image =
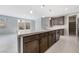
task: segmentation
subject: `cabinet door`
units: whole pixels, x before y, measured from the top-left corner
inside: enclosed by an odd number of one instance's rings
[[[26,41],[26,43],[24,42],[23,48],[23,52],[26,53],[38,53],[39,51],[39,41],[38,40],[34,40],[32,41],[27,43]]]
[[[56,41],[56,31],[54,31],[52,32],[53,38],[53,43],[57,42]]]
[[[60,37],[60,30],[56,30],[56,41],[58,41]]]
[[[49,44],[49,47],[53,45],[56,41],[56,36],[55,31],[51,31],[53,32],[49,32],[49,42],[48,40]]]
[[[60,35],[64,35],[64,29],[60,29]]]
[[[54,25],[64,25],[64,16],[60,16],[62,17],[55,17],[54,20]]]
[[[41,37],[40,42],[40,52],[45,52],[48,48],[48,35],[45,34],[47,33],[42,33],[44,34],[40,34],[40,39]]]
[[[27,36],[23,38],[23,52],[26,53],[38,53],[39,51],[39,35],[33,35],[31,36]]]
[[[53,40],[52,32],[49,32],[49,38],[48,43],[49,41],[49,47],[54,43],[52,42]]]

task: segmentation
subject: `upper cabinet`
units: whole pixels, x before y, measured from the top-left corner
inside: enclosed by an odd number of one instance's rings
[[[41,19],[41,27],[44,29],[51,27],[53,27],[55,25],[64,25],[64,16],[60,16],[62,17],[45,17]]]
[[[64,25],[64,16],[60,16],[62,17],[54,17],[56,18],[52,17],[51,16],[50,25],[50,26],[57,25]]]

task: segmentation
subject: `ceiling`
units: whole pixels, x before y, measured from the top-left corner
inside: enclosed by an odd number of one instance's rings
[[[33,19],[38,18],[44,16],[42,17],[47,16],[48,17],[49,16],[50,17],[59,16],[67,14],[74,12],[78,12],[79,10],[79,5],[43,5],[41,8],[41,5],[0,5],[0,13],[1,15],[5,15],[17,17],[24,18],[29,18]]]

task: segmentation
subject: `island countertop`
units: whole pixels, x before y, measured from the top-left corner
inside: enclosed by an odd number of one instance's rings
[[[58,41],[61,34],[62,36],[64,32],[63,33],[63,29],[65,29],[65,26],[57,26],[53,27],[51,29],[51,27],[44,30],[44,29],[39,30],[37,31],[23,30],[19,31],[18,34],[18,48],[19,46],[18,50],[19,52],[24,53],[31,52],[29,53],[36,52],[34,53],[39,52],[37,53],[45,52],[50,46],[51,48],[51,44],[52,45]],[[60,31],[61,31],[61,32],[60,33]]]
[[[21,35],[23,37],[24,36],[28,36],[36,34],[40,34],[40,33],[52,31],[61,29],[65,29],[65,26],[61,25],[62,26],[56,26],[50,27],[46,29],[37,30],[37,31],[25,30],[19,30],[18,34],[19,38]]]

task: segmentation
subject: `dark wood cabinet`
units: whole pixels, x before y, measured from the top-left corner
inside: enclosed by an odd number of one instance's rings
[[[55,25],[64,25],[64,16],[60,16],[62,17],[51,17],[50,23],[50,27],[54,26]]]
[[[58,41],[60,37],[60,30],[56,30],[56,41]]]
[[[41,34],[40,35],[40,51],[41,53],[46,51],[48,48],[48,33],[43,33]]]
[[[64,25],[64,16],[60,16],[62,17],[55,17],[54,20],[54,25]]]
[[[33,40],[33,41],[25,43],[24,41],[23,46],[23,52],[26,53],[39,53],[39,41],[37,40]]]
[[[49,41],[49,47],[53,45],[56,41],[56,32],[55,31],[51,31],[50,33],[49,31],[49,38],[48,43]]]
[[[26,53],[39,53],[39,35],[34,35],[32,36],[27,36],[23,38],[23,52]]]
[[[61,35],[64,35],[64,29],[59,29],[61,30],[56,30],[56,41],[58,41],[59,40]]]
[[[53,31],[49,32],[49,38],[48,43],[49,41],[49,48],[53,43],[53,38],[52,40],[53,36],[52,32]]]
[[[53,31],[53,38],[52,38],[55,44],[56,40],[56,31],[57,30]]]
[[[60,29],[60,35],[64,35],[64,29]]]
[[[59,40],[61,34],[62,36],[63,34],[64,29],[59,29],[61,30],[56,30],[45,32],[32,35],[27,36],[23,36],[23,53],[43,53],[44,52],[55,43]],[[21,46],[21,39],[20,37],[18,41],[19,41],[18,45],[19,43],[19,52],[21,52],[21,48],[20,50]]]

